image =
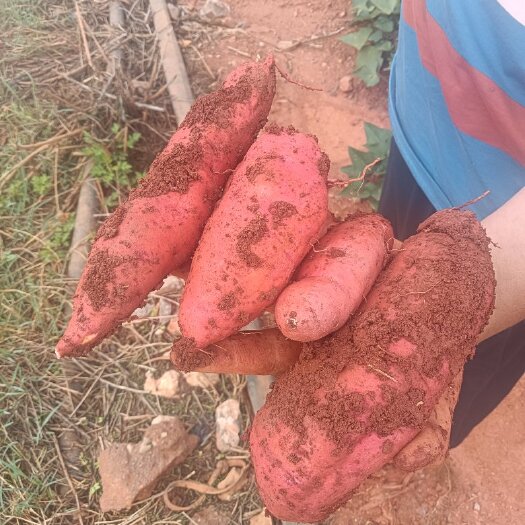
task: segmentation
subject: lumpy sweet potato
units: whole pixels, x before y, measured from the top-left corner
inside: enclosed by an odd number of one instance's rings
[[[179,322],[183,336],[197,347],[202,348],[228,337],[262,313],[265,308],[273,303],[291,277],[296,267],[323,230],[328,217],[326,180],[329,164],[328,158],[322,153],[313,137],[297,132],[293,128],[285,129],[270,126],[266,132],[261,133],[235,171],[224,194],[207,224],[193,259],[188,279],[180,305]]]
[[[317,340],[339,329],[357,308],[366,296],[384,265],[393,241],[393,231],[387,220],[377,214],[363,214],[351,218],[344,222],[334,225],[326,235],[315,245],[297,270],[293,282],[282,291],[275,305],[275,317],[278,327],[285,336],[296,341],[312,341]]]
[[[85,354],[132,314],[135,309],[142,304],[148,293],[157,287],[168,274],[188,261],[195,249],[205,223],[221,193],[223,186],[231,172],[242,158],[265,123],[275,91],[275,75],[273,58],[269,57],[265,62],[244,64],[230,74],[220,89],[197,100],[183,122],[166,147],[154,161],[146,177],[123,204],[100,227],[74,298],[72,318],[55,351],[59,357]]]
[[[260,493],[269,511],[279,518],[293,521],[314,522],[325,518],[350,497],[352,490],[368,476],[388,462],[419,432],[442,393],[473,353],[477,338],[493,310],[495,282],[486,235],[472,213],[453,209],[438,212],[421,224],[417,234],[409,239],[381,274],[358,313],[336,333],[320,341],[306,344],[296,365],[277,379],[265,405],[256,416],[250,434],[250,446]]]

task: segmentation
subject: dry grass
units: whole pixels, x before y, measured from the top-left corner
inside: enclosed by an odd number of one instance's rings
[[[216,391],[193,391],[174,403],[142,392],[145,372],[166,366],[154,359],[171,345],[155,321],[126,326],[87,359],[79,361],[67,382],[62,365],[54,359],[53,347],[64,326],[73,283],[64,280],[75,207],[86,164],[84,133],[89,132],[110,155],[115,142],[110,129],[117,122],[125,133],[139,132],[143,136],[128,157],[136,170],[144,170],[175,126],[158,57],[147,0],[126,1],[126,31],[109,28],[106,1],[4,0],[0,5],[0,30],[2,34],[2,53],[0,57],[0,272],[0,522],[23,524],[102,523],[136,524],[191,523],[191,516],[167,512],[159,498],[134,506],[129,512],[102,516],[97,503],[101,491],[96,462],[97,451],[104,442],[137,440],[154,415],[175,413],[203,440],[194,455],[158,486],[159,491],[172,479],[188,477],[205,481],[221,455],[216,451],[213,436],[215,406],[228,397],[243,398],[243,382],[237,376],[223,377]],[[223,28],[212,28],[192,16],[180,23],[179,33],[187,42],[187,61],[197,95],[214,83],[200,56],[197,48]],[[221,507],[231,515],[231,523],[242,523],[260,504],[251,485],[234,501]],[[123,48],[122,69],[112,70],[110,52],[119,44]],[[61,448],[64,435],[74,435],[81,447],[70,452]],[[118,188],[111,182],[100,180],[100,193],[109,199]],[[194,495],[181,493],[181,501],[190,501]]]

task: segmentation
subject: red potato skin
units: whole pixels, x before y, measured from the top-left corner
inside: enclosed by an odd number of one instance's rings
[[[285,336],[293,340],[305,342],[318,340],[340,328],[358,307],[372,286],[386,261],[393,242],[393,231],[388,221],[378,214],[357,215],[334,226],[313,248],[297,270],[294,282],[285,288],[277,300],[275,307],[275,317],[278,327]]]
[[[55,351],[58,357],[84,355],[113,331],[141,305],[149,292],[157,288],[168,274],[187,262],[196,248],[199,237],[229,175],[244,155],[265,123],[275,92],[275,74],[273,56],[262,63],[245,63],[230,74],[219,91],[200,98],[194,105],[183,122],[166,147],[154,161],[147,175],[130,197],[100,228],[74,296],[72,317]]]
[[[272,126],[260,135],[232,176],[223,196],[206,226],[193,259],[190,272],[180,305],[179,322],[183,336],[200,349],[228,337],[262,313],[275,299],[290,279],[296,267],[323,230],[328,218],[326,178],[329,166],[328,158],[322,153],[313,137],[296,132],[293,128],[283,129]]]
[[[356,316],[336,333],[318,342],[306,344],[296,365],[277,379],[264,407],[257,413],[250,434],[250,445],[259,492],[270,513],[283,520],[313,522],[323,520],[350,497],[352,492],[364,479],[390,461],[422,428],[438,399],[473,353],[477,338],[493,310],[495,282],[486,235],[472,213],[455,210],[445,210],[435,214],[420,226],[418,234],[408,239],[378,279]]]

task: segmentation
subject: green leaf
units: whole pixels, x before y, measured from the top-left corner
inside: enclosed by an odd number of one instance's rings
[[[361,50],[367,42],[370,35],[374,30],[370,27],[364,27],[356,31],[340,37],[341,41],[359,50]]]
[[[387,33],[394,31],[395,25],[392,19],[386,16],[382,15],[377,18],[373,23],[373,27]]]
[[[389,150],[392,135],[390,130],[386,128],[382,128],[365,121],[364,128],[367,141],[366,145],[369,150],[374,150],[377,154],[374,158],[379,156],[383,157],[387,155]]]
[[[34,192],[40,196],[44,195],[51,189],[52,185],[52,181],[50,176],[46,174],[36,175],[30,179],[32,188]]]
[[[141,138],[141,134],[138,132],[133,132],[132,134],[128,136],[127,144],[127,148],[132,149],[139,140]]]
[[[368,0],[352,0],[352,7],[354,12],[354,16],[356,20],[367,20],[372,19],[370,15],[373,8],[370,4]]]
[[[400,0],[371,0],[372,4],[378,8],[382,13],[389,15],[393,13],[398,6]]]
[[[382,31],[380,30],[375,30],[377,31],[373,31],[371,35],[369,37],[369,41],[375,43],[379,42],[380,41],[384,38],[384,35]]]
[[[388,40],[384,40],[374,45],[375,48],[382,52],[387,51],[391,51],[393,47],[392,43]]]
[[[379,71],[383,61],[381,51],[372,46],[366,46],[360,50],[357,56],[355,74],[362,79],[366,86],[370,87],[378,84],[380,79],[379,76]]]
[[[2,252],[0,250],[0,261],[4,264],[8,265],[14,262],[19,259],[19,255],[15,254],[8,250],[6,250]]]
[[[374,186],[373,190],[371,190],[370,195],[374,200],[379,201],[381,195],[382,189],[382,184],[376,184],[372,185]]]
[[[101,490],[101,483],[98,481],[97,481],[90,487],[89,491],[89,495],[90,497]]]
[[[348,153],[350,158],[353,164],[340,168],[342,172],[348,175],[349,178],[352,179],[359,177],[366,165],[375,160],[376,156],[374,152],[366,151],[359,150],[352,147],[348,147]]]

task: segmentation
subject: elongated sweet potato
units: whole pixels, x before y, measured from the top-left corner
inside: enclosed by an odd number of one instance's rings
[[[267,329],[259,332],[251,331],[240,332],[217,343],[212,344],[204,349],[197,349],[190,346],[184,349],[178,346],[176,352],[172,352],[171,359],[176,368],[183,371],[191,371],[261,375],[278,375],[290,367],[298,360],[302,346],[299,342],[288,340],[276,329]]]
[[[472,213],[452,209],[438,212],[421,224],[417,234],[409,239],[380,276],[357,314],[338,332],[320,341],[306,344],[296,365],[278,378],[265,406],[257,414],[249,436],[257,482],[262,498],[271,513],[282,519],[305,522],[321,521],[350,497],[352,490],[368,476],[391,460],[421,429],[440,396],[473,353],[477,338],[493,310],[495,280],[485,233]]]
[[[55,349],[59,357],[85,354],[132,314],[150,292],[158,286],[166,275],[188,261],[194,251],[206,220],[210,215],[228,176],[245,154],[266,121],[275,91],[275,76],[273,56],[264,62],[244,64],[230,74],[220,89],[197,100],[183,122],[166,147],[153,163],[147,176],[131,194],[127,202],[120,206],[99,230],[74,298],[73,314],[65,333]]]
[[[203,348],[232,334],[262,313],[265,308],[273,303],[290,278],[299,263],[322,231],[328,216],[326,178],[329,166],[328,158],[322,153],[313,137],[296,132],[293,128],[284,129],[272,126],[259,136],[233,174],[224,195],[207,223],[192,262],[190,272],[180,305],[179,322],[184,339],[181,343],[176,343],[174,349],[190,340],[197,348]]]
[[[353,217],[342,223],[336,224],[313,248],[299,267],[295,275],[295,281],[285,288],[278,298],[275,307],[275,317],[277,325],[285,336],[296,341],[312,341],[317,340],[339,329],[356,309],[369,291],[385,263],[393,241],[393,231],[387,220],[377,214],[368,214]]]

